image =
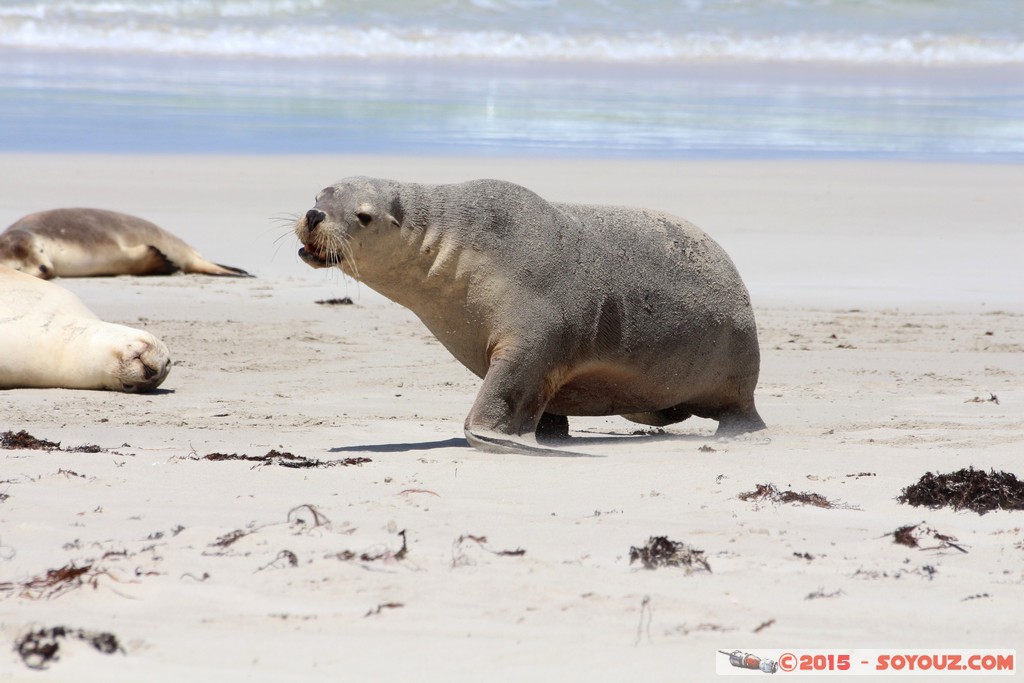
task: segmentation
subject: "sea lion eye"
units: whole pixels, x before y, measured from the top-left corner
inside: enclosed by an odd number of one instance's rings
[[[49,268],[48,267],[44,265],[39,265],[38,270],[43,274],[45,274],[49,272]]]
[[[372,221],[372,217],[369,213],[363,212],[357,212],[356,215],[358,219],[363,226],[367,225]]]

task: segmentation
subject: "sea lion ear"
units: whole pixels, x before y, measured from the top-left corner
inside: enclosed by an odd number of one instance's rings
[[[390,209],[390,213],[389,217],[392,223],[397,227],[401,227],[405,217],[403,208],[398,198],[397,198],[392,201]]]

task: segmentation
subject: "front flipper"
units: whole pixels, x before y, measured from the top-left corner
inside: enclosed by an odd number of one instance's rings
[[[581,457],[598,458],[603,456],[559,449],[546,447],[539,444],[534,437],[508,435],[472,429],[467,426],[465,430],[465,435],[471,446],[486,452],[551,457]]]
[[[544,368],[539,365],[536,357],[510,358],[503,355],[492,360],[480,391],[465,423],[465,435],[470,444],[480,450],[490,452],[562,457],[601,457],[540,446],[535,435],[547,398],[544,394],[545,378]]]
[[[130,274],[139,275],[168,275],[176,273],[180,270],[179,266],[156,247],[151,245],[141,245],[132,249],[134,260],[133,267]]]

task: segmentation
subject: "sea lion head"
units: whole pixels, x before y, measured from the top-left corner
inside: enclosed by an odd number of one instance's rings
[[[169,352],[165,344],[153,335],[147,332],[111,324],[109,332],[117,337],[106,345],[110,354],[109,360],[104,364],[104,385],[111,390],[134,393],[151,391],[157,388],[169,374],[171,363]]]
[[[350,177],[326,188],[317,195],[315,205],[297,220],[295,233],[304,246],[298,252],[299,257],[310,266],[317,268],[337,266],[352,274],[355,268],[354,257],[369,242],[378,242],[377,238],[384,234],[396,233],[401,226],[402,214],[397,182],[364,177]]]
[[[29,231],[17,229],[9,229],[0,235],[0,264],[27,274],[44,279],[51,279],[56,273],[52,262],[46,253],[43,243],[38,237]]]

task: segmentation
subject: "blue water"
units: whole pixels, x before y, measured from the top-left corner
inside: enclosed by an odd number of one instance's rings
[[[1014,0],[517,0],[11,0],[0,5],[0,151],[491,154],[602,157],[711,158],[855,158],[1024,162],[1024,2]]]

